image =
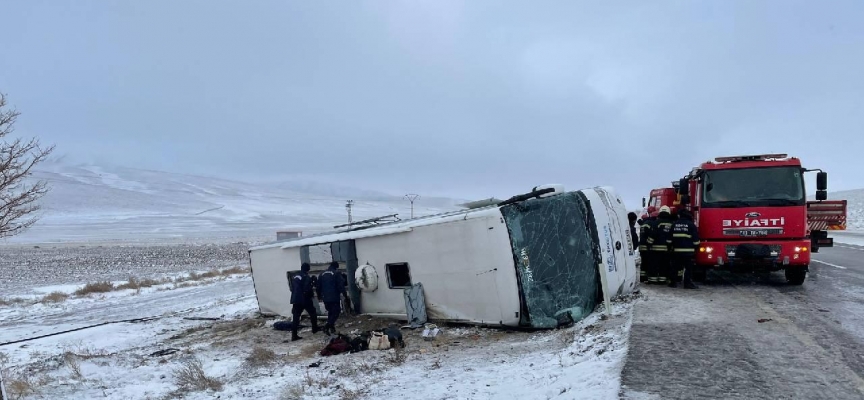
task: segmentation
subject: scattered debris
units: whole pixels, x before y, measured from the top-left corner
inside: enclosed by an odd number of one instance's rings
[[[435,340],[435,339],[440,332],[440,330],[436,325],[432,324],[426,324],[422,336],[426,341],[430,341]]]
[[[760,319],[759,318],[758,323],[764,323],[766,322],[773,321],[772,319]]]
[[[160,357],[173,354],[178,352],[182,350],[174,348],[167,348],[169,349],[165,349],[154,352],[149,355],[151,357]]]
[[[192,320],[211,321],[218,321],[222,319],[221,317],[185,317],[182,319],[187,320]]]

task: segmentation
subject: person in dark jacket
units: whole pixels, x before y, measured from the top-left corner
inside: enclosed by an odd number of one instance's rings
[[[328,314],[327,323],[324,330],[327,335],[335,333],[335,324],[341,312],[341,306],[340,299],[346,292],[342,274],[338,271],[339,263],[334,261],[330,265],[327,271],[320,274],[318,278],[318,286],[320,295]]]
[[[649,251],[652,255],[653,261],[655,263],[656,273],[661,277],[668,276],[668,272],[671,267],[670,253],[672,241],[672,229],[673,221],[670,208],[667,206],[662,206],[659,213],[651,235],[648,239],[649,245]],[[655,283],[662,280],[659,278],[655,278]]]
[[[679,211],[678,220],[672,225],[672,260],[671,258],[672,269],[669,275],[670,282],[669,287],[677,287],[677,278],[683,274],[683,284],[685,289],[695,289],[699,288],[692,282],[692,270],[695,266],[695,253],[700,243],[697,227],[694,225],[692,213],[687,209]]]
[[[309,314],[311,321],[313,335],[319,331],[317,317],[317,313],[313,303],[314,299],[314,289],[309,275],[310,267],[308,263],[301,264],[301,272],[293,277],[291,286],[292,322],[292,341],[303,339],[298,335],[298,331],[301,315],[304,310]]]
[[[639,244],[639,249],[641,261],[640,281],[645,281],[649,279],[655,271],[656,267],[656,264],[653,257],[653,253],[649,251],[650,245],[653,241],[652,237],[654,229],[656,226],[656,218],[648,216],[640,225]]]
[[[632,241],[633,250],[637,250],[639,246],[639,237],[637,234],[637,230],[636,228],[638,217],[635,212],[628,212],[628,220],[629,222]]]

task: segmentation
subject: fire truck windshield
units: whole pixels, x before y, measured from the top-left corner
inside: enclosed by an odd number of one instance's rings
[[[711,208],[728,207],[747,207],[770,206],[801,205],[806,204],[803,179],[801,169],[797,167],[768,167],[766,168],[755,168],[716,170],[711,170],[704,173],[702,183],[703,193],[702,206]]]

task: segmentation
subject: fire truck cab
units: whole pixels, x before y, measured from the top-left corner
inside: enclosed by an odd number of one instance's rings
[[[759,269],[772,271],[785,270],[787,281],[794,285],[802,285],[808,271],[811,253],[833,245],[826,230],[845,228],[845,201],[827,202],[827,172],[803,169],[799,159],[782,154],[765,154],[716,158],[697,167],[671,187],[652,190],[645,215],[655,215],[662,205],[670,206],[675,214],[681,208],[692,210],[702,243],[697,250],[694,277],[698,280],[704,280],[707,269],[714,268],[745,270]],[[816,201],[808,203],[803,174],[810,171],[818,171]],[[817,215],[825,221],[816,221]]]

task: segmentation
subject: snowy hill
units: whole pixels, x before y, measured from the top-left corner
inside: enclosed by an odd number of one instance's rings
[[[353,211],[354,221],[389,214],[398,214],[402,219],[410,217],[410,205],[403,197],[306,181],[286,181],[268,184],[257,184],[214,178],[129,168],[86,165],[76,166],[49,163],[33,175],[49,182],[51,190],[42,200],[43,210],[40,222],[23,234],[8,241],[29,243],[38,242],[105,240],[130,241],[160,239],[191,240],[221,238],[241,239],[256,238],[267,240],[275,238],[275,231],[280,229],[323,230],[348,221],[345,203],[348,198],[355,200]],[[415,204],[415,215],[436,213],[454,208],[461,201],[439,198],[421,198]]]
[[[852,230],[864,230],[864,189],[857,189],[855,190],[833,192],[829,192],[829,199],[834,199],[838,200],[847,199],[847,229]]]

